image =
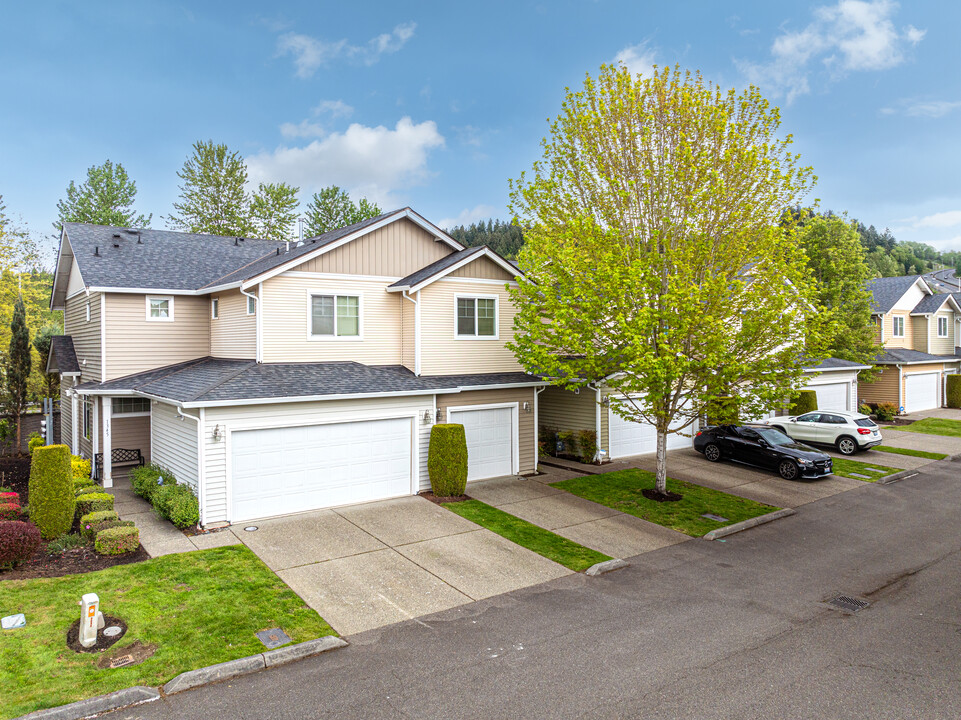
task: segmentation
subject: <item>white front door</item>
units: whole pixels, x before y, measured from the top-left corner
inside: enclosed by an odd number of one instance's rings
[[[610,458],[613,459],[656,452],[656,430],[654,426],[645,422],[636,423],[624,419],[615,412],[609,408],[609,434]],[[690,447],[693,441],[692,436],[697,430],[697,423],[682,431],[687,435],[667,434],[667,450]],[[610,401],[612,405],[617,401],[612,397]],[[681,423],[675,423],[670,427],[677,427]]]
[[[816,392],[818,410],[837,411],[846,411],[850,409],[849,402],[851,391],[850,383],[832,383],[834,384],[812,385],[806,388]]]
[[[932,409],[940,407],[940,373],[935,372],[905,376],[905,390],[904,395],[905,411],[909,413]]]
[[[517,472],[515,460],[516,440],[516,407],[500,407],[479,409],[449,410],[449,422],[464,425],[468,451],[468,482],[488,478],[510,475]]]
[[[412,418],[397,418],[343,423],[235,431],[230,436],[231,521],[234,522],[412,494]]]

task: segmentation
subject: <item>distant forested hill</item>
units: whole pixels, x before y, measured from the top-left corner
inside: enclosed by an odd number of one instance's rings
[[[490,219],[486,222],[482,221],[466,226],[462,225],[447,229],[448,234],[456,240],[469,247],[486,244],[499,254],[508,259],[515,259],[524,242],[522,229],[518,226],[499,220]]]

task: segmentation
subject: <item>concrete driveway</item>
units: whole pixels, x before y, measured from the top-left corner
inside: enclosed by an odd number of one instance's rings
[[[418,496],[396,499],[259,521],[252,533],[237,525],[229,530],[340,633],[348,635],[433,613],[570,574],[566,568],[511,542]]]

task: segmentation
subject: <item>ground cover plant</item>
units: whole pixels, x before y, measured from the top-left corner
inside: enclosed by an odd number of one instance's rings
[[[873,482],[894,473],[900,472],[900,469],[875,464],[856,461],[845,458],[833,458],[833,474],[867,482]],[[855,476],[860,474],[862,477]]]
[[[253,633],[266,628],[281,627],[296,643],[335,633],[325,621],[310,608],[245,547],[235,546],[166,556],[131,565],[122,565],[83,575],[0,583],[0,607],[7,613],[25,612],[27,627],[0,633],[0,672],[5,690],[0,694],[0,717],[13,717],[42,708],[51,707],[135,685],[157,686],[184,671],[265,651]],[[80,616],[77,602],[83,592],[98,592],[103,612],[124,619],[129,631],[108,653],[119,657],[136,643],[155,649],[152,655],[140,664],[114,669],[99,669],[100,654],[75,653],[65,646],[66,630]]]
[[[879,451],[885,453],[909,456],[933,460],[940,460],[949,456],[947,454],[941,453],[902,448],[881,445],[873,447],[872,450]]]
[[[576,572],[581,572],[598,563],[613,559],[608,556],[477,500],[471,499],[463,502],[443,503],[442,506],[463,517],[515,543],[533,551]]]
[[[655,477],[653,473],[637,469],[627,469],[555,482],[551,485],[575,495],[640,518],[678,531],[697,538],[712,530],[780,509],[708,488],[668,478],[666,490],[684,496],[681,500],[673,502],[661,502],[649,499],[643,495],[643,490],[654,490]],[[722,522],[701,517],[705,514],[713,514],[728,519]]]

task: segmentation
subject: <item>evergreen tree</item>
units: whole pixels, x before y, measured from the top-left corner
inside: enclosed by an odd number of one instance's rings
[[[33,341],[33,346],[39,355],[38,370],[43,376],[46,383],[43,394],[48,397],[56,397],[59,393],[59,378],[58,373],[45,373],[50,353],[52,337],[62,334],[62,329],[55,325],[46,325],[36,332]]]
[[[468,247],[480,245],[486,245],[499,254],[506,258],[512,259],[516,258],[524,244],[523,229],[518,225],[498,220],[490,219],[486,222],[482,221],[466,226],[457,226],[447,230],[448,234],[456,240]]]
[[[27,385],[32,363],[29,334],[25,320],[26,312],[22,296],[18,296],[14,306],[13,318],[11,324],[11,339],[5,365],[5,391],[4,404],[7,413],[14,416],[16,429],[15,447],[19,449],[21,441],[21,417],[26,409],[28,400]]]
[[[229,151],[225,144],[216,144],[212,141],[199,141],[193,144],[193,155],[186,160],[182,168],[177,174],[181,180],[179,201],[173,204],[175,213],[167,217],[168,227],[181,231],[229,236],[248,236],[253,230],[249,209],[249,199],[246,192],[247,170],[244,160],[238,153]]]
[[[359,203],[354,203],[346,191],[337,186],[329,186],[314,194],[306,209],[305,235],[312,237],[380,215],[382,211],[377,205],[362,197]]]
[[[66,189],[66,197],[57,203],[58,213],[58,222],[53,225],[58,232],[64,222],[78,222],[121,227],[148,227],[153,215],[136,214],[132,207],[136,196],[136,184],[129,177],[123,166],[119,163],[115,165],[108,159],[102,165],[90,167],[87,172],[87,178],[79,187],[72,180]]]

